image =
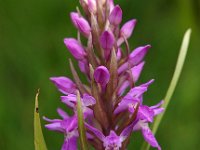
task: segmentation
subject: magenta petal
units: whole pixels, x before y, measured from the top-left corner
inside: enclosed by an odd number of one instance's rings
[[[135,20],[137,19],[133,19],[129,21],[124,24],[121,29],[121,35],[122,33],[125,38],[129,38],[131,36],[134,29],[137,21]]]
[[[125,71],[130,67],[131,68],[135,66],[136,65],[137,65],[143,61],[143,59],[147,53],[149,49],[151,46],[149,45],[145,46],[143,46],[139,47],[132,51],[130,55],[129,54],[129,58],[128,61],[121,65],[118,70],[118,74],[120,74]],[[142,66],[141,64],[140,68]]]
[[[151,46],[149,45],[145,46],[144,46],[136,48],[129,56],[129,60],[128,60],[131,66],[139,64],[143,59]]]
[[[117,56],[117,61],[119,61],[121,59],[122,55],[122,53],[121,48],[118,48],[116,56]]]
[[[44,126],[49,130],[53,131],[64,132],[65,131],[62,126],[61,123],[62,122],[53,122],[55,123],[51,123]]]
[[[121,96],[130,85],[130,83],[127,79],[126,81],[124,81],[122,85],[120,87],[118,91],[118,95],[120,95]]]
[[[156,105],[149,107],[152,109],[158,108],[165,102],[162,100],[157,104]]]
[[[85,126],[92,132],[102,141],[104,141],[105,137],[101,131],[97,129],[86,123],[85,122]]]
[[[128,69],[130,65],[128,64],[130,63],[126,62],[125,63],[121,65],[118,69],[118,74],[121,74]]]
[[[59,77],[51,77],[50,79],[56,86],[60,92],[63,92],[61,93],[68,95],[66,94],[74,93],[76,90],[76,86],[73,82],[73,81],[66,77],[62,77],[63,76]]]
[[[122,144],[122,139],[114,132],[116,131],[111,130],[109,135],[105,137],[104,142],[103,140],[103,144],[105,148],[105,150],[119,150],[121,148]]]
[[[134,108],[135,104],[139,101],[139,99],[132,97],[124,97],[118,105],[114,112],[114,114],[117,114],[122,112],[126,110],[127,109],[132,111],[131,108],[131,106],[134,110],[133,106]]]
[[[66,38],[65,37],[64,42],[66,46],[70,52],[74,57],[75,58],[78,60],[81,60],[85,58],[86,54],[84,48],[76,39],[72,38]]]
[[[116,109],[115,109],[114,113],[115,115],[120,113],[127,109],[128,107],[129,106],[125,103],[121,103],[121,105],[120,103]]]
[[[154,112],[154,111],[147,106],[143,105],[139,107],[138,113],[137,117],[141,120],[146,120],[148,122],[153,122]]]
[[[154,116],[155,116],[163,112],[164,110],[164,108],[160,108],[164,101],[163,100],[161,101],[157,104],[153,106],[149,107],[154,111]]]
[[[77,142],[77,137],[70,137],[69,139],[67,136],[62,146],[61,150],[77,150],[78,149]]]
[[[86,74],[89,73],[89,66],[87,60],[82,60],[84,61],[79,61],[78,64],[81,71],[82,72]]]
[[[69,116],[65,111],[60,108],[58,108],[57,111],[60,116],[64,119],[68,119],[69,117]]]
[[[50,119],[44,116],[43,115],[43,119],[46,121],[51,123],[60,122],[63,120],[59,119]]]
[[[72,94],[70,94],[66,96],[61,96],[61,101],[67,105],[72,108],[76,108],[75,107],[77,100],[77,99],[76,95]]]
[[[130,90],[125,96],[124,98],[130,99],[134,97],[135,98],[140,98],[141,97],[143,93],[147,91],[147,87],[143,87],[140,86],[136,87],[135,87]]]
[[[91,106],[95,104],[96,104],[96,100],[94,99],[95,98],[87,94],[84,94],[82,100],[83,105],[87,107],[87,106]]]
[[[88,9],[90,12],[95,14],[97,10],[96,6],[97,7],[96,5],[96,1],[94,0],[88,0]]]
[[[131,67],[131,71],[134,83],[136,83],[138,80],[142,71],[144,64],[144,62],[143,62],[138,65],[132,68]]]
[[[113,10],[114,6],[114,0],[109,0],[110,8],[111,12]]]
[[[94,72],[94,77],[95,81],[103,86],[104,86],[108,83],[110,78],[110,74],[108,70],[105,66],[100,66],[96,68]]]
[[[133,19],[129,21],[124,24],[121,29],[120,32],[121,35],[117,42],[118,47],[119,46],[124,42],[124,38],[127,39],[131,37],[129,36],[131,36],[137,22],[136,19]]]
[[[87,20],[80,16],[79,15],[78,13],[73,12],[70,14],[71,18],[71,19],[75,27],[86,37],[88,37],[90,35],[91,29],[89,23],[88,24]]]
[[[122,11],[119,5],[116,5],[113,9],[109,17],[110,24],[115,25],[116,26],[120,24],[122,20]]]
[[[156,80],[152,79],[151,80],[145,83],[140,85],[140,87],[147,87],[148,89],[148,86],[152,84],[152,83]]]
[[[114,45],[114,40],[115,42],[114,35],[113,36],[112,32],[106,31],[104,31],[100,37],[100,42],[101,46],[104,50],[104,54],[106,59],[108,59],[108,58],[110,55],[110,53]]]
[[[150,127],[143,127],[142,129],[142,133],[144,137],[144,138],[152,147],[156,147],[158,150],[162,150],[161,149],[158,143],[153,134],[149,128]]]
[[[122,142],[123,141],[130,135],[133,130],[133,126],[134,126],[136,122],[135,121],[128,126],[121,132],[120,137],[122,138]]]
[[[77,28],[78,26],[76,21],[79,17],[79,14],[75,12],[71,12],[70,14],[71,20],[75,27]]]

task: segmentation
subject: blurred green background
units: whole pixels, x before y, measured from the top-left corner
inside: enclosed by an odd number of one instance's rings
[[[0,0],[0,150],[34,150],[33,137],[33,119],[34,97],[38,87],[41,91],[40,98],[40,113],[52,118],[57,117],[56,108],[61,107],[65,108],[59,99],[60,94],[49,80],[49,77],[62,75],[71,76],[67,59],[71,56],[63,44],[63,37],[76,36],[76,31],[70,22],[69,13],[74,10],[78,4],[78,0]],[[191,27],[193,31],[188,54],[181,78],[163,121],[156,136],[164,150],[176,150],[191,149],[195,150],[200,149],[200,108],[199,110],[200,102],[199,96],[200,90],[200,0],[195,0],[116,0],[115,2],[121,5],[124,13],[124,22],[134,17],[138,19],[138,23],[133,36],[129,41],[132,49],[138,45],[151,44],[152,48],[146,58],[146,64],[140,82],[144,82],[152,78],[157,79],[145,96],[145,104],[154,104],[164,97],[166,91],[173,73],[182,37],[187,28]],[[60,149],[63,138],[61,134],[48,131],[43,128],[47,145],[50,150],[55,150]],[[131,140],[130,149],[139,149],[142,141],[141,135],[137,132]]]

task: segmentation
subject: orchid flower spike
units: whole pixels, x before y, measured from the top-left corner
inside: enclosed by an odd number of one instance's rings
[[[163,101],[153,106],[147,106],[143,95],[148,91],[148,87],[155,81],[151,80],[143,84],[137,84],[142,73],[145,63],[144,59],[146,55],[151,47],[150,45],[139,46],[130,52],[130,47],[128,41],[134,30],[137,22],[136,19],[132,19],[121,25],[123,14],[122,8],[118,5],[115,5],[113,0],[79,0],[81,6],[83,11],[75,11],[70,13],[72,23],[77,30],[78,34],[78,38],[70,37],[64,38],[64,43],[67,49],[75,59],[76,63],[70,60],[70,67],[73,79],[63,76],[49,78],[63,95],[61,97],[61,102],[65,104],[69,109],[71,116],[61,109],[57,110],[62,119],[52,119],[44,118],[48,123],[45,127],[49,130],[60,132],[64,135],[64,143],[61,150],[74,150],[78,149],[77,139],[81,141],[81,146],[89,145],[95,149],[116,150],[127,149],[128,141],[136,141],[137,139],[132,133],[140,130],[144,138],[151,146],[161,150],[161,148],[149,127],[149,123],[153,123],[155,117],[165,110],[161,108]],[[83,82],[79,77],[82,72],[86,80]],[[79,65],[79,71],[76,70]]]

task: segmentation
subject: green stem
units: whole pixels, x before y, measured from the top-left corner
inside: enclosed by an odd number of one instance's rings
[[[80,141],[81,149],[84,150],[88,150],[87,140],[86,135],[84,121],[82,109],[82,106],[81,99],[79,91],[77,93],[77,104],[78,120],[78,126]]]
[[[165,108],[165,111],[157,117],[156,117],[155,121],[152,126],[152,132],[155,134],[164,115],[166,111],[168,105],[174,92],[180,76],[185,60],[189,44],[191,32],[191,29],[188,29],[185,34],[183,39],[179,54],[175,70],[170,84],[165,97],[164,99],[164,103],[163,103],[162,107]],[[150,146],[150,145],[145,142],[142,147],[142,150],[149,150]]]

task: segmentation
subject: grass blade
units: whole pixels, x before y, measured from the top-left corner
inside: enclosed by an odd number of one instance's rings
[[[35,150],[47,150],[46,144],[43,136],[41,125],[39,111],[38,103],[39,89],[38,91],[35,98],[35,102],[34,117],[34,140]]]
[[[157,130],[166,110],[169,103],[174,92],[180,76],[184,64],[188,49],[190,38],[191,33],[191,29],[188,29],[185,33],[183,39],[179,54],[175,70],[170,84],[165,97],[164,100],[164,102],[162,106],[163,108],[164,106],[165,110],[163,113],[156,117],[156,118],[152,126],[152,131],[155,135],[157,131]],[[142,147],[142,150],[149,150],[150,146],[149,144],[145,143],[144,143]]]
[[[82,106],[80,95],[79,90],[77,93],[77,104],[78,120],[78,126],[80,141],[81,149],[84,150],[88,150],[88,148],[86,136],[84,121],[83,117]]]

